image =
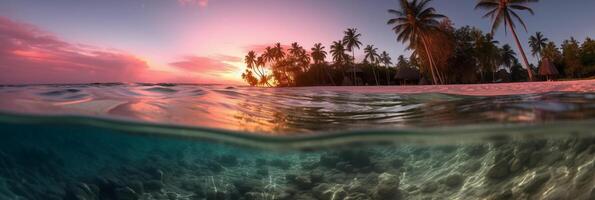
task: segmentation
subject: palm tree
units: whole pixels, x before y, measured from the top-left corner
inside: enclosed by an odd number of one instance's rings
[[[316,43],[312,49],[311,47],[311,56],[314,63],[315,64],[322,64],[326,58],[327,54],[327,53],[324,49],[326,48],[320,43]]]
[[[275,60],[275,51],[270,47],[266,47],[264,52],[263,55],[262,54],[265,63],[269,63]]]
[[[512,49],[510,45],[506,44],[500,49],[500,52],[501,64],[508,68],[510,68],[513,64],[517,62],[516,59],[516,54]]]
[[[251,51],[246,55],[244,60],[246,64],[248,69],[254,72],[258,77],[258,85],[266,85],[270,86],[266,77],[265,71],[260,67],[264,67],[265,64],[262,56],[257,56],[257,54],[253,51]]]
[[[255,63],[255,69],[256,67],[259,72],[260,70],[260,79],[259,84],[262,85],[266,85],[270,87],[272,87],[273,86],[269,83],[270,75],[268,75],[266,69],[265,70],[266,60],[264,56],[265,55],[258,56]]]
[[[280,43],[276,43],[274,47],[273,48],[273,52],[274,52],[273,54],[275,61],[279,61],[283,59],[285,57],[285,53],[283,49],[283,48]]]
[[[340,41],[334,41],[332,45],[331,46],[331,51],[330,51],[332,55],[334,63],[337,64],[344,64],[347,58],[346,52],[346,50],[342,41],[338,40]]]
[[[326,48],[320,43],[316,43],[312,49],[311,47],[311,54],[310,54],[315,65],[322,65],[327,56],[327,52],[324,49]],[[323,69],[331,81],[333,85],[335,85],[334,81],[332,77],[329,72],[327,67],[323,67],[325,68]]]
[[[376,66],[379,61],[379,55],[377,52],[378,49],[376,48],[372,45],[367,45],[364,49],[365,54],[364,61],[368,62],[369,59],[369,63],[372,64],[372,68],[375,81],[377,86],[379,85],[375,70]]]
[[[542,51],[545,47],[548,41],[548,38],[545,38],[541,32],[536,32],[536,34],[535,35],[530,37],[529,40],[529,44],[532,50],[532,55],[535,56],[537,55],[538,59],[541,59]]]
[[[256,64],[256,62],[257,56],[255,51],[248,51],[250,52],[246,55],[244,60],[246,64],[248,69],[253,69]]]
[[[380,62],[383,63],[386,69],[387,85],[391,85],[390,84],[389,65],[393,64],[391,60],[392,60],[388,53],[385,51],[383,51],[380,56]]]
[[[387,25],[394,25],[393,29],[397,35],[397,40],[404,43],[408,42],[411,49],[422,48],[417,45],[420,40],[427,57],[434,84],[437,84],[439,80],[437,74],[439,74],[433,60],[432,53],[430,50],[428,38],[431,32],[438,30],[439,23],[438,19],[446,17],[443,15],[437,14],[434,8],[426,6],[432,0],[420,0],[422,1],[415,0],[411,1],[407,0],[401,0],[399,10],[390,9],[388,12],[395,15],[395,18],[388,20]]]
[[[353,75],[354,85],[357,85],[355,79],[356,81],[355,61],[355,56],[354,54],[355,48],[359,49],[362,44],[359,40],[359,37],[361,37],[361,34],[357,33],[357,29],[355,28],[350,28],[345,31],[345,35],[342,42],[344,43],[348,51],[352,52]]]
[[[528,11],[532,16],[534,13],[532,9],[526,6],[526,3],[532,2],[536,2],[539,0],[479,0],[475,8],[476,9],[480,9],[488,11],[484,16],[484,18],[491,17],[492,23],[491,33],[493,35],[497,28],[503,23],[508,26],[508,28],[512,33],[518,48],[523,59],[523,65],[527,70],[530,82],[533,80],[533,75],[523,48],[520,42],[516,33],[515,26],[513,19],[515,19],[527,30],[526,26],[524,22],[521,18],[514,10],[524,11]]]

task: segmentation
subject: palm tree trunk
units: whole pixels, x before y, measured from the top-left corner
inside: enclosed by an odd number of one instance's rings
[[[508,22],[509,29],[510,29],[513,35],[517,46],[521,54],[523,60],[523,64],[525,68],[526,68],[528,73],[529,81],[533,81],[533,75],[532,70],[528,62],[528,60],[525,54],[523,47],[522,47],[515,30],[511,23],[512,20],[508,17],[506,19]]]
[[[433,62],[430,55],[429,49],[428,49],[426,41],[424,36],[422,34],[422,42],[425,49],[426,54],[430,65],[431,74],[433,79],[434,85],[437,85],[437,79],[434,71]]]
[[[372,67],[375,80],[376,84],[377,87],[379,84],[375,69],[376,67],[376,65],[373,65]]]
[[[331,82],[333,86],[337,86],[336,85],[333,78],[329,72],[329,70],[326,66],[324,69],[326,69],[323,71],[325,71]]]
[[[353,77],[353,84],[356,85],[357,85],[356,75],[355,66],[355,61],[354,52],[352,48],[352,61]]]
[[[387,84],[388,85],[390,85],[390,76],[389,73],[390,75],[389,70],[390,72],[388,65],[385,65],[386,69]]]

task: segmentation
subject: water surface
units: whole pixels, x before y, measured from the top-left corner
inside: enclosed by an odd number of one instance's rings
[[[329,88],[256,88],[216,85],[134,84],[86,84],[78,85],[0,86],[0,199],[131,200],[161,200],[234,199],[255,200],[316,199],[320,200],[359,199],[594,199],[595,195],[595,95],[589,89],[573,91],[554,90],[543,93],[496,95],[426,93],[399,92],[392,88],[373,87],[345,89]]]

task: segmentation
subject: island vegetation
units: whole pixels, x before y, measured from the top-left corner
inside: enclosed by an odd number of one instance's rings
[[[535,13],[528,5],[538,0],[479,0],[475,9],[485,11],[484,17],[490,19],[491,29],[488,33],[471,26],[455,27],[453,22],[430,5],[432,0],[401,0],[398,8],[387,10],[393,17],[386,22],[395,33],[397,41],[406,44],[409,56],[400,55],[394,61],[386,51],[381,51],[372,44],[362,44],[361,35],[356,28],[348,28],[344,33],[344,37],[330,43],[328,48],[321,43],[314,44],[309,50],[297,43],[293,43],[286,50],[280,42],[265,48],[262,52],[250,51],[245,57],[246,70],[241,77],[251,86],[274,87],[307,86],[393,85],[410,84],[462,84],[528,81],[558,79],[577,79],[595,76],[595,41],[587,37],[582,43],[574,38],[569,38],[559,45],[549,40],[541,31],[528,38],[531,56],[536,57],[537,63],[530,63],[517,35],[518,27],[528,32],[527,27],[518,12]],[[517,51],[503,41],[496,41],[493,37],[498,28],[504,28],[506,33],[511,35]],[[364,59],[357,60],[354,53],[363,47]]]

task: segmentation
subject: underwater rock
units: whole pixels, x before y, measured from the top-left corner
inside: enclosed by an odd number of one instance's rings
[[[127,186],[134,190],[137,194],[143,194],[144,192],[144,188],[142,182],[138,181],[132,181],[126,185],[129,185]]]
[[[330,185],[332,184],[322,183],[312,189],[315,197],[320,200],[330,200],[343,199],[346,197],[347,193],[344,189],[342,185],[336,184]]]
[[[509,171],[514,173],[522,169],[522,163],[518,158],[514,158],[511,162]]]
[[[324,180],[324,176],[323,172],[322,172],[318,170],[315,170],[310,172],[310,178],[312,182],[316,183],[320,182]]]
[[[260,192],[263,190],[264,186],[264,184],[260,181],[256,179],[240,179],[242,180],[237,180],[233,182],[233,184],[240,195],[244,195],[251,192]]]
[[[92,187],[84,183],[79,183],[68,187],[70,188],[66,191],[65,200],[94,200],[98,199],[96,192],[97,191],[93,191]]]
[[[374,189],[373,188],[373,193],[374,199],[383,200],[393,200],[400,199],[400,188],[399,190],[400,181],[399,176],[387,173],[383,173],[378,176],[378,183]]]
[[[260,176],[268,176],[269,174],[269,170],[265,168],[260,168],[256,170],[256,174]]]
[[[459,188],[463,184],[465,179],[461,174],[455,173],[456,174],[452,174],[443,179],[442,182],[447,186],[451,188]]]
[[[215,160],[220,164],[227,167],[232,167],[237,166],[239,162],[237,156],[233,155],[222,155],[215,158]]]
[[[162,182],[157,180],[149,180],[151,181],[144,182],[143,185],[144,190],[147,190],[145,191],[150,192],[161,191],[161,190],[164,186]]]
[[[396,158],[391,161],[392,167],[396,168],[397,169],[401,168],[404,165],[405,161],[401,158]]]
[[[314,184],[310,177],[311,176],[300,175],[296,177],[293,182],[297,187],[303,190],[307,190],[312,188],[313,186],[314,188]]]
[[[467,147],[465,147],[465,151],[467,154],[468,155],[472,157],[479,157],[485,155],[486,152],[487,154],[488,148],[483,145],[471,145]]]
[[[240,196],[238,192],[235,187],[236,186],[231,185],[227,185],[227,187],[223,188],[216,189],[210,190],[206,193],[206,199],[209,200],[232,200],[239,199]]]
[[[595,139],[591,138],[587,138],[583,139],[577,139],[575,143],[573,148],[574,152],[578,153],[582,153],[585,150],[591,145],[595,144]]]
[[[595,162],[591,162],[578,168],[577,174],[575,176],[574,180],[574,184],[579,187],[587,184],[593,181],[595,174]]]
[[[307,170],[312,170],[318,167],[319,167],[319,163],[317,162],[305,161],[307,162],[301,162],[300,165],[302,169]]]
[[[215,173],[218,173],[224,170],[224,167],[219,163],[215,161],[211,161],[206,163],[206,167],[210,170]]]
[[[278,159],[274,159],[269,162],[269,164],[270,166],[277,167],[277,168],[286,170],[290,168],[292,163],[286,160]]]
[[[493,200],[508,200],[513,199],[513,194],[512,190],[508,189],[501,191],[499,191],[488,198],[486,199]]]
[[[261,167],[267,164],[267,160],[265,159],[259,158],[257,159],[256,159],[254,163],[255,163],[255,167]]]
[[[535,192],[545,183],[550,179],[550,175],[547,173],[539,173],[529,179],[525,184],[518,186],[522,188],[523,192],[531,194]]]
[[[435,192],[438,188],[438,186],[435,182],[429,181],[431,182],[427,182],[422,185],[424,186],[421,186],[421,192],[424,193],[431,193]]]
[[[499,160],[501,161],[497,161],[488,171],[486,175],[488,178],[493,179],[499,179],[507,177],[509,174],[509,167],[507,161],[503,160]]]
[[[362,150],[343,150],[343,151],[328,153],[321,155],[320,160],[320,165],[330,168],[335,168],[347,172],[353,172],[355,168],[359,171],[363,170],[364,172],[368,172],[372,170],[373,164],[370,158],[372,154],[371,152]]]
[[[125,188],[120,188],[116,189],[114,193],[117,200],[137,200],[139,199],[139,195],[132,189],[129,187],[123,187]]]
[[[204,190],[203,186],[200,181],[193,179],[194,180],[189,180],[187,179],[180,182],[181,183],[180,188],[185,190],[188,191],[194,192],[195,195],[193,196],[204,196]]]
[[[150,176],[150,178],[156,180],[163,181],[164,176],[164,172],[160,169],[155,168],[151,168],[147,170],[147,172]]]

